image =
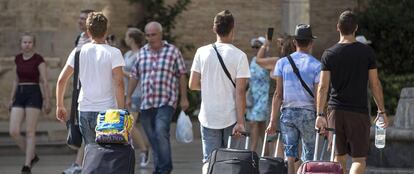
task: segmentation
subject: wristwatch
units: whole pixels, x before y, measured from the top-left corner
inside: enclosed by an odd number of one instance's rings
[[[326,116],[325,113],[321,112],[316,114],[318,115],[317,116],[321,117],[325,117]]]

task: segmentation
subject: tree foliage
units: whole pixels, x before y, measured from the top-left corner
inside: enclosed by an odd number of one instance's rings
[[[191,0],[178,0],[173,4],[167,5],[164,0],[128,0],[132,3],[140,3],[143,7],[144,12],[143,14],[144,16],[136,21],[136,26],[144,31],[144,28],[147,23],[151,21],[158,21],[163,27],[163,33],[164,39],[169,41],[174,42],[176,38],[172,33],[172,31],[175,27],[176,21],[176,17],[184,11],[186,10],[186,6],[190,4]]]
[[[384,95],[384,101],[387,109],[389,110],[390,114],[394,114],[397,107],[401,89],[405,87],[410,87],[414,86],[414,58],[412,57],[414,54],[414,1],[410,0],[368,0],[367,7],[359,12],[360,21],[359,22],[359,34],[365,35],[368,39],[372,41],[371,45],[377,54],[377,60],[379,68],[380,77],[383,85]]]
[[[379,64],[381,74],[391,74],[400,75],[414,72],[414,58],[411,57],[414,55],[414,1],[410,0],[370,0],[366,9],[360,12],[360,23],[359,21],[360,32],[373,42],[371,46],[375,49],[377,56],[377,60]]]

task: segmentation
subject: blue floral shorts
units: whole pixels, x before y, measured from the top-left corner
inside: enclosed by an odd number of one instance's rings
[[[299,108],[283,108],[280,121],[280,126],[282,134],[282,137],[284,145],[284,150],[285,156],[290,157],[299,158],[298,149],[299,141],[302,140],[302,153],[301,157],[302,161],[312,160],[314,152],[315,140],[316,136],[315,131],[315,123],[316,115],[315,111],[307,109]]]

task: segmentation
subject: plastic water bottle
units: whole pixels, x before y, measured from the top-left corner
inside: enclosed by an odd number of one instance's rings
[[[379,117],[375,124],[375,146],[380,149],[385,147],[386,135],[386,129],[384,127],[384,119],[382,115],[379,115]]]

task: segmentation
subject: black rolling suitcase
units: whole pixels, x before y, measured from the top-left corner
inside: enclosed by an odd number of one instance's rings
[[[281,132],[277,131],[277,139],[275,147],[275,149],[273,157],[268,156],[264,156],[266,144],[273,141],[274,140],[268,140],[268,137],[266,132],[265,134],[263,143],[261,156],[259,160],[259,170],[260,174],[286,174],[288,173],[287,164],[284,160],[283,158],[277,157],[279,145],[280,137],[280,133]]]
[[[115,144],[106,144],[104,145],[100,144],[96,144],[88,144],[85,148],[85,155],[83,165],[82,174],[134,174],[135,162],[135,152],[131,145]]]
[[[210,156],[208,170],[208,174],[259,174],[258,157],[257,152],[248,150],[249,140],[249,133],[243,133],[244,136],[246,136],[245,146],[245,150],[233,149],[230,148],[231,142],[231,135],[228,140],[227,148],[219,148],[214,150]]]

